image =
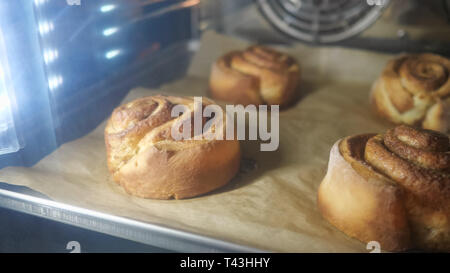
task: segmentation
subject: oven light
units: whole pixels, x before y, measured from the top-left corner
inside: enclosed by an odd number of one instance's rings
[[[4,54],[3,36],[0,30],[0,96],[0,155],[4,154],[9,153],[17,152],[20,148],[20,144],[17,135],[13,118],[12,107],[10,99],[7,90],[11,88],[8,83],[10,83],[9,78],[9,68],[6,60],[4,60]]]
[[[109,51],[105,54],[105,56],[107,59],[111,59],[115,57],[121,53],[121,51],[117,49]]]
[[[105,36],[109,36],[117,32],[118,30],[118,28],[116,27],[110,27],[112,28],[108,28],[103,31],[103,35]]]
[[[112,4],[107,4],[109,5],[105,5],[100,8],[100,11],[104,13],[109,12],[115,9],[116,7],[116,6]]]
[[[9,109],[9,100],[5,93],[1,93],[0,96],[0,118],[3,114],[3,113]]]
[[[35,5],[38,6],[43,4],[47,2],[49,0],[34,0]]]
[[[51,77],[50,77],[48,82],[50,90],[54,90],[55,89],[63,83],[63,80],[61,76],[53,76]]]
[[[56,50],[49,49],[44,51],[44,60],[46,64],[48,64],[52,62],[57,58],[58,58],[58,51]]]
[[[10,125],[9,123],[10,111],[10,102],[8,96],[6,92],[6,88],[4,78],[4,72],[1,66],[0,69],[0,154],[2,154],[1,150],[4,145],[5,147],[5,143],[2,143],[2,134],[7,130]]]
[[[53,24],[54,23],[45,21],[40,23],[39,24],[39,33],[40,31],[41,35],[43,35],[53,30],[54,28]]]
[[[8,97],[6,93],[6,88],[4,85],[4,72],[1,66],[0,67],[0,119],[1,121],[2,114],[5,111],[9,108],[9,101]]]

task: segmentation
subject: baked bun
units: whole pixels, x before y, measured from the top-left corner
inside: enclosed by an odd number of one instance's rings
[[[179,199],[192,197],[206,193],[225,185],[234,177],[238,170],[240,162],[240,147],[238,140],[221,140],[204,138],[200,140],[189,139],[176,141],[172,136],[171,132],[173,124],[181,119],[192,118],[195,110],[214,103],[203,97],[203,106],[194,108],[194,99],[189,97],[151,96],[132,101],[115,109],[105,128],[105,138],[108,168],[114,180],[124,188],[129,194],[144,198],[165,199]],[[175,105],[183,105],[189,109],[181,117],[171,118],[171,112]],[[208,130],[225,130],[224,126],[220,127],[210,126]]]
[[[406,124],[418,126],[427,129],[443,132],[448,132],[450,128],[450,60],[441,56],[430,54],[418,54],[416,55],[405,55],[389,61],[381,76],[374,84],[371,94],[371,101],[374,108],[379,115],[397,124]]]
[[[348,235],[364,242],[378,241],[383,250],[394,251],[406,250],[410,248],[435,251],[450,251],[450,165],[449,140],[446,135],[433,131],[413,128],[405,125],[401,125],[382,135],[368,134],[352,136],[339,141],[332,147],[327,173],[319,188],[318,195],[318,208],[326,220]]]
[[[290,104],[295,98],[295,94],[300,81],[300,68],[296,61],[290,56],[262,46],[252,46],[243,51],[233,51],[219,58],[212,66],[210,78],[210,92],[213,98],[235,104],[250,105],[248,104],[260,105],[264,104],[286,106]]]

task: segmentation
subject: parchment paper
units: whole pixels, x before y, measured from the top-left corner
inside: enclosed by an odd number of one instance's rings
[[[364,244],[348,237],[323,220],[316,207],[316,191],[326,171],[330,148],[334,142],[341,138],[352,134],[385,131],[390,125],[374,116],[369,107],[368,96],[371,85],[387,61],[392,56],[370,52],[337,48],[313,48],[299,45],[291,48],[278,48],[295,56],[302,65],[303,80],[301,87],[302,99],[293,107],[280,113],[280,146],[276,152],[260,152],[258,141],[242,141],[243,158],[256,161],[256,169],[249,170],[244,163],[243,170],[228,186],[206,195],[188,200],[152,200],[136,198],[128,195],[112,181],[107,170],[103,135],[104,123],[87,136],[64,145],[31,168],[9,167],[0,171],[0,181],[29,187],[45,194],[54,200],[81,207],[194,232],[236,243],[275,252],[367,252]],[[186,95],[206,95],[210,65],[220,55],[231,50],[243,48],[249,43],[209,32],[203,35],[201,46],[185,78],[156,90],[137,88],[131,91],[125,101],[158,93],[168,93]]]

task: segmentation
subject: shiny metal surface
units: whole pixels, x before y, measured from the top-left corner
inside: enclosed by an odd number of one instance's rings
[[[341,41],[353,36],[361,32],[375,22],[389,2],[388,0],[376,1],[346,0],[263,0],[257,0],[262,12],[273,25],[283,32],[297,39],[308,42],[319,43],[331,43]]]
[[[25,213],[42,217],[67,224],[84,228],[126,239],[139,242],[169,250],[183,252],[263,252],[262,250],[232,243],[209,237],[184,231],[149,223],[142,222],[99,212],[65,204],[42,198],[32,196],[2,189],[0,189],[0,206]]]

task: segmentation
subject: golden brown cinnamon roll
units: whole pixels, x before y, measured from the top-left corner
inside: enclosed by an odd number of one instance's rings
[[[370,134],[351,136],[337,142],[332,148],[327,173],[319,188],[318,197],[318,206],[324,218],[345,233],[364,242],[378,241],[384,250],[397,251],[415,248],[438,251],[450,251],[450,150],[449,139],[446,135],[433,131],[413,128],[402,124],[383,135]]]
[[[252,46],[243,51],[233,51],[221,57],[213,64],[210,79],[210,91],[213,98],[232,103],[247,105],[251,104],[258,105],[264,104],[285,106],[291,103],[295,96],[296,91],[300,81],[300,68],[297,62],[291,57],[287,55],[265,47],[257,46]]]
[[[130,102],[115,109],[110,118],[105,129],[105,138],[107,154],[107,163],[114,180],[124,188],[128,193],[139,197],[161,199],[179,199],[191,197],[206,193],[224,185],[237,173],[240,161],[240,148],[238,140],[225,140],[206,138],[200,140],[190,139],[175,140],[171,132],[173,124],[188,118],[192,121],[192,117],[195,111],[193,98],[187,97],[159,96],[152,96],[143,98]],[[178,117],[171,117],[171,111],[175,105],[184,105],[188,110]],[[201,134],[206,134],[213,130],[225,130],[225,121],[219,126],[212,126]],[[215,102],[203,98],[203,106],[212,104]],[[193,129],[189,138],[194,136]]]
[[[444,57],[432,54],[419,54],[415,55],[405,55],[389,61],[381,76],[374,84],[371,94],[371,102],[378,114],[387,119],[395,123],[400,124],[400,123],[419,126],[423,128],[444,132],[448,132],[450,128],[450,60]]]

